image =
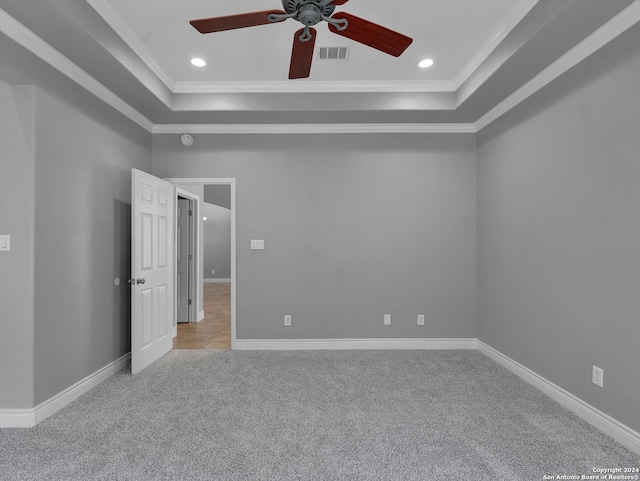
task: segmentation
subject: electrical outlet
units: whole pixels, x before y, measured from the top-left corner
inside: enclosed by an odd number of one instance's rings
[[[389,326],[387,325],[391,325],[391,315],[389,314],[385,314],[384,317],[384,325]]]
[[[426,325],[425,324],[425,316],[423,315],[418,315],[417,318],[417,325],[422,326]]]
[[[211,274],[215,274],[215,269],[212,269]]]
[[[10,245],[10,235],[0,235],[0,251],[9,251],[11,250]]]
[[[284,318],[284,326],[288,326],[287,327],[291,326],[292,322],[292,316],[290,315],[285,315]]]
[[[592,383],[602,388],[603,388],[603,369],[600,368],[594,365],[592,367]]]

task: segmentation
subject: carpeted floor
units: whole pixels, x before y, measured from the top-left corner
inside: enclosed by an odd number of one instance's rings
[[[537,480],[548,476],[593,474],[592,468],[639,467],[640,458],[598,431],[532,387],[476,351],[301,351],[293,352],[185,351],[173,351],[137,376],[122,371],[36,427],[28,430],[0,429],[0,479],[5,480],[381,480]]]

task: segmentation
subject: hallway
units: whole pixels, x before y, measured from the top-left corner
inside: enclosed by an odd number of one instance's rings
[[[173,342],[173,349],[231,349],[231,285],[228,281],[223,283],[205,283],[203,291],[205,318],[199,323],[178,323],[178,333]]]

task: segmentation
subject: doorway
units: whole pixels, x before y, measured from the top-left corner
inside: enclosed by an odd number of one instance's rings
[[[230,282],[204,283],[204,307],[205,315],[203,320],[196,323],[183,323],[178,325],[178,334],[173,340],[173,349],[208,349],[231,350],[230,299]]]
[[[221,311],[226,311],[227,320],[230,313],[230,324],[227,328],[227,336],[230,330],[230,348],[235,349],[236,340],[236,187],[234,178],[168,178],[167,180],[175,185],[179,194],[195,197],[197,205],[193,205],[192,225],[190,230],[193,242],[192,263],[193,281],[191,310],[197,324],[181,324],[181,333],[187,329],[194,331],[200,330],[205,331],[209,330],[207,323],[215,323],[220,322]],[[210,190],[212,186],[220,186],[219,192],[227,192],[228,204],[223,206],[228,209],[228,214],[230,226],[228,235],[229,241],[230,258],[227,266],[214,269],[210,266],[205,270],[205,258],[204,254],[206,213],[205,208],[205,189]],[[208,348],[224,348],[222,343],[216,342],[210,342]],[[221,308],[221,298],[226,298],[228,308]],[[193,348],[207,348],[199,342],[193,344]],[[221,203],[214,201],[217,205]]]
[[[195,296],[194,289],[196,280],[194,265],[194,247],[195,234],[193,217],[195,200],[186,196],[186,194],[177,192],[176,221],[176,320],[177,324],[194,322],[193,300]]]

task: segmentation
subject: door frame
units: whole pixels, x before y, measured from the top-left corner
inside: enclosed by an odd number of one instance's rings
[[[173,184],[184,185],[230,185],[231,239],[231,350],[236,349],[236,261],[236,178],[165,178],[165,180]],[[198,210],[196,219],[198,219],[195,240],[195,252],[200,253],[200,238],[199,231],[201,227],[200,216],[200,204],[198,201]],[[204,274],[201,265],[201,259],[197,259],[196,266],[197,285],[204,283]],[[194,194],[186,193],[190,196],[194,196]],[[177,203],[177,194],[175,197]],[[201,199],[203,203],[205,199]],[[175,295],[177,296],[177,289]]]
[[[193,220],[190,223],[190,232],[189,253],[192,257],[192,263],[193,269],[190,270],[189,289],[188,297],[192,300],[192,307],[189,311],[188,322],[190,323],[199,321],[199,312],[200,294],[197,288],[198,274],[200,269],[199,246],[200,223]],[[177,236],[177,225],[178,197],[187,198],[191,202],[192,214],[192,219],[199,220],[200,212],[200,197],[197,195],[176,186],[175,204],[176,222],[175,234],[176,258],[176,276],[177,274],[177,247],[178,243]],[[175,305],[177,310],[178,300],[178,287],[176,278],[176,284]],[[177,313],[174,322],[174,337],[177,336]]]

